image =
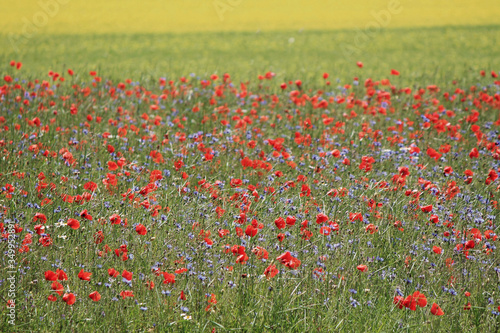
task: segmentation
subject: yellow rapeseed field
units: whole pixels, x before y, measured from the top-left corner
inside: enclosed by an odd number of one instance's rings
[[[362,29],[378,26],[387,27],[472,25],[498,24],[500,20],[500,0],[301,0],[103,0],[1,0],[0,27],[2,33],[24,34],[29,33],[152,33],[206,31],[305,30]]]

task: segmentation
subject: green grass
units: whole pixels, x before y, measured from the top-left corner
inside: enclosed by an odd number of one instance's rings
[[[176,78],[193,73],[200,75],[230,72],[236,81],[252,79],[270,70],[287,79],[319,77],[323,72],[331,73],[333,80],[337,78],[349,83],[354,75],[377,78],[387,78],[392,68],[401,70],[401,83],[409,84],[417,80],[433,78],[437,83],[461,78],[468,73],[477,73],[480,69],[491,70],[500,67],[500,25],[487,26],[459,27],[454,26],[412,29],[408,28],[386,29],[370,34],[363,30],[263,32],[257,33],[244,32],[157,34],[39,35],[23,43],[17,44],[18,54],[10,44],[8,36],[4,35],[0,40],[0,46],[3,50],[0,59],[3,63],[15,59],[24,63],[23,71],[29,75],[43,75],[52,70],[65,73],[65,68],[71,68],[85,76],[89,70],[98,69],[101,76],[118,79],[157,79],[161,76]],[[360,70],[354,65],[361,60],[366,66]]]

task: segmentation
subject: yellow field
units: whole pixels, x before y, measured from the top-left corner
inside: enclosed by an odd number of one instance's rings
[[[28,33],[135,33],[139,32],[150,33],[204,31],[306,30],[345,29],[374,27],[378,26],[387,27],[499,24],[500,20],[500,0],[494,0],[299,0],[152,0],[146,1],[130,0],[1,0],[0,28],[3,33],[23,34]]]

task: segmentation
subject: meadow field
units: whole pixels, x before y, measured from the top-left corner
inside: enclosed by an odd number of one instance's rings
[[[0,332],[166,332],[340,332],[492,332],[500,330],[500,258],[497,252],[500,187],[500,5],[495,1],[379,1],[264,1],[226,0],[204,1],[96,1],[61,0],[2,2],[0,17],[0,231]]]
[[[136,1],[27,0],[19,2],[0,0],[1,7],[10,9],[0,13],[0,58],[5,64],[14,58],[22,60],[25,74],[46,75],[50,70],[62,72],[66,69],[101,70],[101,74],[114,79],[155,80],[161,76],[175,78],[193,73],[200,75],[229,72],[238,80],[254,79],[258,74],[270,70],[285,79],[295,76],[314,78],[326,71],[344,81],[349,81],[361,72],[353,72],[352,67],[359,60],[366,64],[363,73],[367,76],[382,78],[392,67],[405,68],[405,75],[400,78],[409,84],[424,77],[445,81],[471,71],[499,66],[500,6],[496,0],[462,1],[365,0],[348,3],[343,1],[293,0],[264,1],[260,0],[171,1],[153,0],[146,5]]]

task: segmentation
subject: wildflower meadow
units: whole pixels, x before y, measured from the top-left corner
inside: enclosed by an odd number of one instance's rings
[[[494,332],[500,330],[500,262],[498,253],[500,202],[500,61],[498,57],[498,25],[453,26],[454,18],[416,32],[404,29],[404,20],[393,10],[395,29],[365,30],[343,30],[333,33],[311,18],[311,31],[294,31],[291,23],[276,31],[252,32],[217,28],[240,17],[245,1],[217,1],[212,32],[182,32],[165,36],[160,28],[147,33],[141,19],[131,24],[132,35],[119,35],[109,23],[101,34],[93,35],[92,24],[81,34],[56,32],[57,24],[49,22],[32,36],[4,34],[0,44],[20,48],[0,55],[0,332],[229,332],[233,331],[272,332]],[[64,12],[54,15],[55,23],[64,24]],[[60,2],[58,9],[75,8],[71,2]]]

